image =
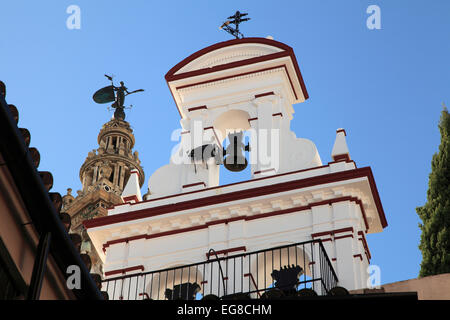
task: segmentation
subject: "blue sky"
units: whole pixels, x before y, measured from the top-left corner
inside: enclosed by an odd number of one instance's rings
[[[51,170],[55,181],[53,190],[65,194],[66,188],[80,189],[79,170],[88,152],[97,147],[96,139],[101,126],[113,116],[104,106],[92,102],[92,93],[108,84],[102,74],[111,73],[133,90],[143,87],[146,91],[130,97],[127,102],[136,106],[126,114],[136,136],[136,143],[147,179],[158,168],[167,163],[175,142],[170,140],[171,132],[179,127],[179,116],[164,78],[165,73],[183,58],[211,44],[231,38],[217,27],[237,10],[248,13],[252,20],[243,24],[241,30],[247,36],[272,37],[291,46],[296,54],[310,97],[305,103],[294,106],[296,111],[291,127],[298,137],[310,138],[316,145],[324,163],[330,162],[336,128],[345,127],[351,156],[359,167],[370,166],[373,171],[389,225],[384,232],[367,236],[373,258],[371,263],[380,266],[382,284],[417,277],[421,258],[418,246],[420,238],[419,221],[415,208],[425,203],[432,156],[438,149],[440,138],[437,126],[443,101],[450,105],[450,40],[450,1],[379,1],[324,1],[142,1],[44,1],[4,0],[0,6],[0,79],[7,84],[7,101],[18,106],[21,126],[31,131],[31,145],[37,147],[41,154],[40,170]],[[366,26],[366,8],[373,3],[381,8],[381,30],[369,30]],[[81,30],[70,30],[66,27],[67,7],[74,4],[81,8]],[[224,174],[221,184],[248,178],[248,172],[240,175]]]

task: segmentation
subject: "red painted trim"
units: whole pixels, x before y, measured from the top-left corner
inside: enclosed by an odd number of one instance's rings
[[[133,174],[134,173],[138,175],[138,178],[140,178],[140,174],[138,170],[136,169],[134,169],[130,171],[130,174]]]
[[[314,265],[315,263],[315,261],[313,261],[308,264],[310,265]]]
[[[177,71],[192,61],[207,53],[221,48],[242,43],[260,43],[269,45],[280,48],[287,52],[291,59],[305,99],[306,101],[309,97],[303,78],[294,53],[292,48],[283,43],[268,39],[262,38],[246,38],[242,39],[236,39],[214,44],[208,47],[196,52],[183,60],[173,67],[169,71],[165,76],[166,81],[174,101],[176,101],[174,94],[170,87],[169,82],[175,80],[207,73],[214,72],[231,68],[250,64],[272,59],[276,59],[277,56],[269,55],[222,65],[211,68],[207,68],[190,72],[186,72],[178,75],[174,75]],[[180,108],[177,103],[176,106],[181,118],[182,114]],[[288,72],[287,74],[292,87],[292,82]],[[282,54],[285,52],[281,52],[277,54]],[[261,60],[254,60],[259,58]],[[294,89],[295,96],[297,96]]]
[[[347,163],[352,163],[356,166],[354,167],[357,168],[357,166],[354,160],[349,159],[349,160],[344,161]],[[343,161],[331,161],[333,162],[328,162],[328,165],[333,164],[335,164]]]
[[[197,183],[190,184],[186,185],[183,185],[182,188],[187,188],[199,185],[202,185],[206,187],[206,184],[203,182],[199,182]]]
[[[272,116],[281,116],[282,117],[283,116],[282,113],[274,113],[276,114],[272,114]]]
[[[246,246],[239,246],[241,247],[237,247],[216,251],[217,256],[218,255],[226,255],[231,252],[242,251],[246,251]],[[208,253],[206,253],[206,258],[209,258],[210,254]]]
[[[258,98],[271,95],[274,95],[274,92],[272,91],[270,92],[268,92],[260,94],[255,95],[255,99]]]
[[[145,299],[143,300],[149,300],[150,298],[148,294],[144,292],[145,293],[139,293],[139,296],[145,296]]]
[[[338,162],[330,162],[326,165],[324,165],[316,167],[304,169],[299,170],[285,173],[258,178],[253,178],[255,179],[245,181],[237,182],[221,186],[211,187],[204,190],[199,190],[181,193],[162,197],[148,200],[144,200],[143,202],[151,202],[166,199],[172,198],[184,195],[193,194],[193,193],[202,192],[206,190],[210,190],[232,186],[251,182],[256,181],[278,177],[293,174],[319,169],[323,168],[328,167],[332,164],[336,163]],[[109,209],[114,208],[122,205],[124,204],[116,204],[118,205],[114,205]],[[349,161],[354,163],[353,159],[352,161]],[[369,169],[370,171],[370,167],[366,167]]]
[[[336,162],[339,162],[344,160],[348,162],[349,160],[350,162],[350,158],[348,154],[343,154],[339,155],[333,156],[333,160]]]
[[[268,168],[270,169],[259,170],[261,171],[255,171],[254,174],[259,174],[271,171],[275,171],[276,173],[276,169],[272,168]]]
[[[353,234],[348,234],[350,235],[339,236],[334,238],[334,240],[337,240],[345,238],[350,238],[348,237],[354,238]]]
[[[365,235],[363,231],[358,231],[357,235],[361,235],[361,238],[358,239],[361,240],[363,244],[363,246],[366,252],[369,261],[371,259],[371,255],[366,239]]]
[[[195,86],[224,80],[239,77],[257,73],[276,69],[280,68],[284,68],[285,71],[293,92],[295,99],[298,99],[298,97],[294,86],[291,78],[288,71],[286,64],[281,64],[283,65],[279,65],[272,67],[270,67],[242,73],[230,75],[212,79],[202,81],[189,84],[176,87],[175,89],[178,90]]]
[[[201,281],[200,285],[201,284],[204,285],[202,284],[206,284],[209,282],[207,280]]]
[[[363,217],[366,229],[366,233],[368,231],[369,227],[367,217],[365,213],[364,206],[361,200],[359,199],[357,199],[356,202],[360,207],[361,212]]]
[[[258,286],[252,274],[251,273],[247,273],[243,275],[245,276],[243,277],[250,277],[251,280],[257,292],[259,297],[261,297],[261,295],[258,290],[259,290],[258,287]]]
[[[168,82],[166,82],[167,85],[174,101],[175,101],[175,104],[178,112],[180,116],[180,118],[183,118],[180,108],[176,102],[176,101],[173,91],[172,91]]]
[[[246,217],[233,217],[235,218],[223,219],[219,220],[211,221],[206,224],[208,227],[211,226],[221,224],[227,224],[231,222],[242,220],[245,220]]]
[[[383,228],[387,227],[388,224],[386,219],[381,201],[375,181],[371,170],[369,170],[369,174],[368,177],[369,183],[372,193],[373,198],[381,221],[382,227]]]
[[[349,170],[307,178],[269,185],[217,195],[170,204],[119,214],[92,219],[82,222],[86,228],[90,228],[128,221],[141,219],[172,212],[202,207],[216,204],[244,199],[292,190],[317,185],[357,178],[362,177],[367,177],[370,185],[382,226],[386,227],[387,223],[381,203],[370,167]],[[222,188],[226,186],[221,186],[206,189],[193,191],[191,193],[218,188]],[[356,201],[360,206],[364,217],[365,215],[364,209],[360,200]],[[258,180],[275,177],[273,176],[259,178]],[[168,198],[181,195],[180,194],[166,197],[164,198]],[[366,229],[368,225],[365,218]],[[279,176],[286,175],[281,173]],[[158,200],[154,198],[152,201]]]
[[[134,200],[136,203],[139,202],[139,201],[136,195],[132,195],[132,196],[123,197],[123,201],[126,203],[128,203]]]
[[[332,241],[330,242],[345,238],[350,237],[354,238],[353,237],[353,235],[347,235],[345,236],[341,236],[333,238],[335,239],[331,238],[320,239],[322,243],[329,241]]]
[[[185,66],[200,57],[210,52],[223,48],[230,46],[237,45],[245,43],[259,43],[268,45],[280,48],[284,51],[288,51],[292,50],[292,48],[283,43],[276,41],[268,39],[262,38],[245,38],[241,39],[235,39],[214,44],[204,48],[192,54],[186,58],[181,61],[169,70],[165,76],[166,80],[170,81],[174,80],[175,73],[176,73]],[[180,74],[186,74],[186,72]]]
[[[225,281],[229,279],[229,278],[225,276],[226,277],[223,277],[224,282]]]
[[[347,136],[346,133],[345,129],[339,129],[335,131],[337,132],[335,133],[343,132],[345,136]]]
[[[141,239],[152,239],[176,234],[209,228],[207,227],[218,224],[227,224],[234,221],[243,220],[248,221],[270,217],[285,214],[301,211],[308,210],[315,206],[319,206],[328,204],[329,205],[336,202],[347,201],[355,201],[358,199],[349,196],[326,200],[314,203],[301,207],[297,207],[265,213],[257,214],[259,215],[236,217],[227,219],[223,219],[209,222],[203,225],[195,226],[187,228],[179,229],[157,233],[149,235],[141,235],[125,238],[108,241],[107,243],[103,245],[104,252],[109,245]],[[329,231],[311,235],[313,238],[318,236],[330,234]],[[354,229],[352,228],[345,228],[343,229],[335,230],[335,233],[345,232],[346,229]],[[331,237],[330,239],[323,239],[322,242],[332,241]],[[334,239],[342,238],[341,236]]]
[[[143,265],[140,265],[136,266],[120,269],[109,271],[104,273],[106,277],[117,274],[125,274],[125,273],[133,271],[138,270],[144,271],[145,269]]]
[[[207,80],[197,82],[179,86],[174,89],[178,90],[183,89],[199,85],[220,81],[229,79],[248,75],[256,73],[261,72],[267,71],[280,68],[284,68],[287,74],[288,74],[287,68],[285,64],[281,64],[276,66],[264,68],[246,72],[224,76]],[[295,96],[297,97],[291,80],[290,79],[290,83],[294,92]]]
[[[297,207],[281,210],[250,216],[243,216],[226,219],[223,219],[209,222],[205,224],[191,227],[162,232],[149,235],[139,235],[131,237],[118,239],[109,241],[103,245],[103,250],[105,251],[107,247],[114,244],[136,240],[142,239],[146,239],[146,240],[165,236],[188,232],[204,229],[210,226],[220,224],[227,224],[234,221],[244,220],[247,221],[269,217],[301,211],[308,210],[315,206],[330,204],[337,202],[346,201],[355,201],[356,198],[353,198],[349,196],[326,200],[319,202],[300,207]],[[329,232],[323,232],[321,233],[312,235],[313,237],[330,234]],[[350,229],[353,230],[353,228],[346,228],[333,231],[336,233],[343,232],[342,230]],[[322,240],[325,241],[330,241],[328,240]]]
[[[353,227],[346,227],[348,228],[343,228],[334,230],[326,231],[318,233],[311,234],[311,235],[313,238],[322,236],[327,235],[333,236],[334,235],[338,233],[350,232],[353,233],[354,231]],[[346,196],[345,198],[347,198]]]
[[[180,133],[182,134],[185,134],[190,133],[189,129],[188,131],[184,131]]]
[[[369,254],[367,250],[364,250],[365,255],[369,263],[370,263],[371,256]],[[358,238],[358,240],[363,240],[360,238]]]
[[[347,196],[349,197],[342,197],[345,198],[350,198],[350,201],[352,201],[356,203],[360,206],[361,214],[362,214],[366,229],[366,233],[367,232],[369,227],[367,218],[362,201],[360,199],[353,197]],[[352,229],[352,234],[353,232],[353,227]]]
[[[258,120],[258,117],[253,117],[255,118],[249,118],[248,121],[250,122],[256,120]]]
[[[103,243],[103,248],[104,252],[110,245],[112,245],[120,243],[133,241],[135,240],[146,239],[146,240],[155,238],[160,237],[167,236],[180,233],[194,231],[206,228],[210,225],[208,224],[204,225],[202,225],[186,228],[173,230],[169,231],[161,232],[149,235],[145,234],[144,235],[140,235],[124,238],[108,241],[104,244]]]
[[[333,258],[330,260],[334,261],[337,261],[337,258]]]
[[[363,260],[363,258],[361,254],[357,254],[352,256],[355,258],[358,258],[359,257],[362,262]]]
[[[201,106],[195,107],[192,108],[189,108],[188,111],[189,112],[202,109],[207,109],[207,106],[205,105]]]
[[[287,209],[282,210],[278,210],[271,212],[245,217],[245,220],[252,220],[257,219],[285,214],[291,213],[299,211],[309,210],[313,207],[315,206],[330,205],[333,203],[345,201],[355,201],[358,199],[348,196],[344,197],[326,200],[314,203],[309,204],[305,206],[299,207],[295,207]]]
[[[236,39],[214,44],[194,53],[180,62],[168,71],[168,72],[165,76],[166,81],[169,82],[176,80],[199,75],[218,71],[236,67],[251,64],[268,60],[275,59],[281,54],[290,56],[304,96],[306,101],[309,97],[297,61],[292,48],[285,44],[274,40],[263,38],[244,38],[242,39]],[[226,47],[243,43],[259,43],[277,47],[284,50],[286,52],[281,52],[269,55],[239,61],[204,69],[187,72],[175,75],[175,73],[188,64],[198,58],[210,52]]]

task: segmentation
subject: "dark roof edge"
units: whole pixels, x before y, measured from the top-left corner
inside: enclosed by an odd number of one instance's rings
[[[72,290],[78,299],[102,300],[103,298],[90,275],[79,254],[70,239],[51,201],[39,175],[32,162],[28,149],[25,144],[17,126],[14,121],[4,97],[0,94],[0,151],[22,197],[24,203],[35,227],[39,234],[51,232],[53,240],[50,247],[50,252],[63,275],[67,278],[66,273],[68,266],[72,265],[76,265],[80,266],[81,274],[81,290]]]

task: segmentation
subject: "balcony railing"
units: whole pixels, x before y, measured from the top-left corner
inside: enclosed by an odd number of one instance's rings
[[[324,295],[337,285],[337,277],[321,241],[317,240],[293,244],[220,258],[211,250],[207,261],[154,271],[107,279],[103,281],[103,290],[107,291],[111,300],[136,300],[151,299],[156,300],[175,299],[190,300],[214,297],[224,299],[235,297],[256,299],[261,298],[267,298],[267,295],[276,291],[282,295],[297,294],[301,292],[314,292],[319,295]]]

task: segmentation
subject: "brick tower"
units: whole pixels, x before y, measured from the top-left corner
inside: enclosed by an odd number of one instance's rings
[[[112,120],[104,124],[98,136],[99,148],[89,152],[87,157],[80,169],[79,176],[82,183],[82,188],[75,197],[71,193],[73,189],[69,188],[67,193],[63,198],[63,210],[72,217],[72,231],[80,234],[83,240],[82,251],[89,254],[92,260],[93,270],[101,274],[102,272],[101,262],[95,249],[91,244],[90,240],[83,226],[82,221],[107,215],[107,209],[114,205],[122,203],[121,195],[133,169],[137,170],[139,178],[139,185],[142,186],[144,181],[144,173],[139,160],[137,151],[133,151],[135,140],[130,124],[126,121],[113,118]]]

